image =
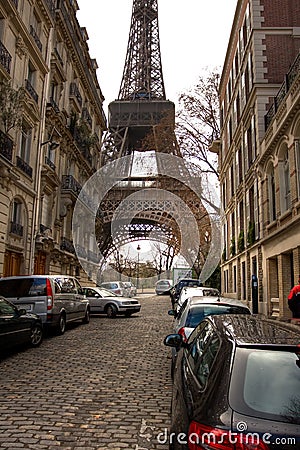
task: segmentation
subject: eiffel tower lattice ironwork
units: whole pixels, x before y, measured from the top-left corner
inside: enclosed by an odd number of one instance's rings
[[[190,176],[179,149],[175,134],[175,106],[173,102],[166,99],[161,60],[158,21],[158,0],[133,0],[132,17],[124,69],[118,99],[110,103],[108,108],[109,112],[108,131],[102,146],[101,161],[102,167],[113,164],[116,182],[101,201],[98,215],[101,219],[96,226],[96,234],[100,253],[106,258],[116,248],[131,241],[151,238],[161,241],[174,248],[175,253],[181,253],[182,233],[179,216],[186,216],[185,204],[193,212],[201,241],[202,230],[211,231],[207,212],[193,189],[184,180]],[[142,176],[134,171],[134,164],[138,159],[141,167],[145,169],[150,157],[154,153],[156,172],[152,167]],[[176,161],[173,165],[173,175],[169,166],[172,155]],[[117,210],[120,218],[114,221]],[[205,242],[197,243],[203,248]],[[162,192],[169,193],[165,198]]]

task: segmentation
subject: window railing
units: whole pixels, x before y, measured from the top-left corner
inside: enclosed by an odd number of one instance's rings
[[[28,79],[26,80],[25,81],[25,85],[26,89],[31,96],[35,101],[37,104],[38,102],[38,95],[32,85]]]
[[[78,196],[82,188],[82,187],[78,181],[71,175],[63,175],[62,178],[62,182],[61,189],[66,191],[66,190],[70,191],[76,195],[77,196]]]
[[[0,40],[0,62],[7,72],[10,73],[11,63],[12,57],[2,42]]]
[[[55,164],[51,161],[49,157],[45,156],[45,164],[48,165],[54,172],[56,169],[56,168]]]
[[[23,226],[20,224],[12,221],[10,224],[10,233],[12,233],[21,237],[23,236]]]
[[[18,155],[16,158],[16,164],[19,169],[20,169],[27,175],[31,178],[32,178],[32,174],[33,170],[31,166],[20,157]]]
[[[74,82],[70,84],[70,96],[75,97],[81,108],[82,104],[82,97],[76,84]]]
[[[7,160],[12,161],[13,143],[12,139],[11,139],[4,133],[0,130],[0,154],[7,159]]]
[[[60,248],[62,250],[66,251],[70,253],[75,254],[75,249],[72,241],[69,239],[65,237],[63,237],[61,241]]]

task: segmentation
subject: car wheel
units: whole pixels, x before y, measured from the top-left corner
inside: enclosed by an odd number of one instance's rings
[[[61,314],[59,320],[58,328],[58,332],[61,336],[62,335],[65,333],[66,327],[66,319],[64,314]]]
[[[84,317],[82,320],[82,321],[84,324],[88,324],[90,321],[90,311],[91,310],[87,309]]]
[[[107,305],[106,309],[106,313],[108,318],[115,318],[117,313],[117,310],[115,306],[116,305],[110,304],[108,305]]]
[[[30,343],[32,347],[37,347],[41,344],[43,337],[43,331],[41,326],[37,324],[31,328],[30,337]]]

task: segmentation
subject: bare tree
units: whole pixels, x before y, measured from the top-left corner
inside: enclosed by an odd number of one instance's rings
[[[193,162],[199,164],[203,173],[209,173],[218,176],[216,157],[209,152],[209,147],[213,140],[218,139],[220,134],[218,92],[220,75],[216,68],[212,71],[208,72],[204,75],[200,76],[197,85],[189,91],[180,95],[179,100],[179,109],[177,113],[177,120],[176,133],[180,150],[184,157]]]
[[[10,81],[4,80],[0,82],[0,120],[2,123],[6,134],[13,128],[20,128],[22,124],[22,120],[24,104],[25,92],[24,88],[21,87],[17,90],[13,88]]]

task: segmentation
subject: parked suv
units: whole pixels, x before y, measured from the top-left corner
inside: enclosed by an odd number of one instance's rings
[[[66,323],[74,321],[81,320],[85,323],[88,323],[90,319],[90,305],[84,294],[83,290],[79,282],[76,278],[66,275],[33,275],[29,276],[19,276],[5,277],[0,279],[0,294],[22,309],[38,315],[42,319],[43,326],[56,327],[60,334],[65,333]]]

